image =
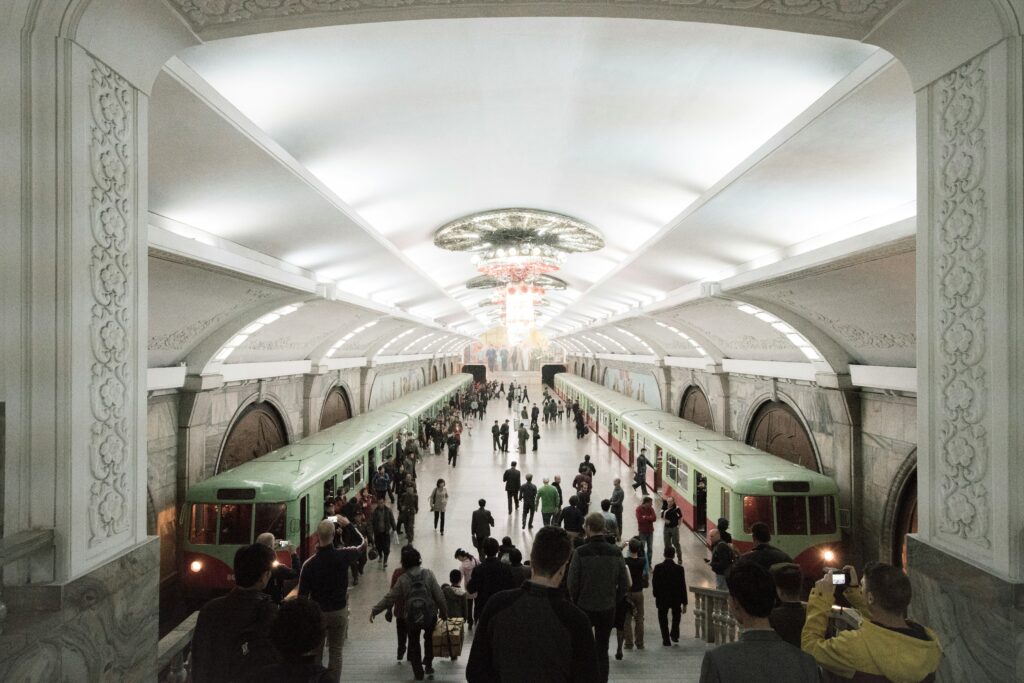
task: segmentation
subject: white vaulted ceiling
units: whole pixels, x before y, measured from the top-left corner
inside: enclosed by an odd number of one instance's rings
[[[182,52],[158,79],[151,102],[150,209],[163,223],[239,245],[351,296],[374,302],[424,324],[395,347],[437,330],[477,333],[491,325],[479,303],[489,292],[461,287],[476,274],[467,255],[441,251],[430,240],[438,226],[467,214],[504,207],[529,207],[564,213],[588,222],[604,234],[607,246],[598,252],[571,256],[558,275],[569,282],[569,290],[549,293],[540,321],[551,335],[586,333],[591,347],[618,352],[694,355],[693,344],[664,328],[676,319],[721,357],[803,361],[805,356],[726,301],[687,299],[650,318],[657,303],[701,282],[718,282],[915,216],[914,100],[906,73],[885,51],[854,41],[741,27],[630,19],[507,18],[410,21],[307,29],[214,41]],[[857,312],[862,322],[846,324],[829,306],[842,298],[850,282],[837,276],[812,289],[765,287],[756,296],[775,297],[813,325],[864,329],[881,320],[890,326],[837,342],[854,362],[907,363],[906,320],[897,318],[913,308],[901,302],[890,319],[875,316],[870,301]],[[297,312],[289,330],[263,330],[232,356],[232,363],[316,355],[335,333],[360,325],[337,305]],[[621,330],[607,320],[633,317]],[[863,266],[865,276],[886,276]]]

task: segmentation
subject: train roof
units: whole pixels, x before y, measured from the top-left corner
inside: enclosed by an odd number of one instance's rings
[[[340,455],[361,453],[377,446],[395,432],[407,426],[409,418],[470,381],[471,375],[463,374],[446,378],[372,411],[358,415],[303,439],[282,447],[190,487],[187,496],[190,500],[215,502],[218,489],[238,488],[255,489],[257,501],[289,500],[338,469]]]
[[[567,373],[557,373],[555,377],[587,394],[594,402],[604,409],[619,415],[632,410],[643,409],[651,409],[650,405],[600,385]]]
[[[778,457],[669,413],[653,409],[648,405],[581,378],[561,373],[555,376],[605,406],[618,405],[625,410],[615,411],[621,420],[637,432],[660,445],[669,452],[699,465],[703,474],[714,478],[738,492],[771,494],[773,481],[807,481],[812,492],[826,494],[838,493],[838,487],[832,478]],[[609,393],[617,395],[617,400],[607,397]]]

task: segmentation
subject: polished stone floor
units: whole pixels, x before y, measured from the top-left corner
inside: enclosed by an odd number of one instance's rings
[[[432,569],[442,583],[456,563],[452,556],[457,547],[473,548],[470,539],[470,517],[480,497],[486,498],[497,523],[493,533],[498,539],[507,534],[528,558],[532,533],[521,529],[518,514],[508,517],[501,476],[511,460],[519,460],[520,470],[533,473],[537,485],[544,476],[562,475],[563,492],[569,491],[577,465],[588,452],[596,466],[594,503],[609,495],[616,475],[626,482],[632,481],[628,468],[592,435],[577,441],[571,421],[567,419],[542,427],[538,453],[519,458],[513,438],[508,456],[492,452],[489,428],[495,421],[513,417],[504,399],[490,402],[485,421],[472,421],[472,434],[464,433],[458,467],[451,469],[443,456],[429,456],[417,471],[420,484],[420,512],[417,517],[414,544],[422,553],[425,567]],[[395,629],[380,616],[369,624],[370,608],[386,593],[392,568],[398,565],[398,548],[396,544],[386,573],[372,562],[359,585],[351,589],[349,637],[344,650],[343,681],[412,681],[411,666],[397,663]],[[653,601],[649,593],[646,597],[645,651],[626,651],[623,661],[611,660],[611,681],[678,682],[697,681],[706,646],[695,638],[692,614],[684,615],[679,646],[662,646]],[[703,559],[707,554],[699,540],[684,530],[681,538],[688,585],[713,586],[712,576]],[[427,498],[437,478],[445,478],[450,493],[444,537],[434,531]],[[435,660],[435,681],[462,681],[472,635],[467,631],[467,644],[459,661]],[[542,398],[539,373],[497,373],[493,377],[527,383],[531,400]],[[627,535],[636,533],[636,520],[629,513],[640,501],[628,492],[624,525]],[[655,537],[655,563],[663,550],[659,522]],[[542,524],[537,514],[535,530]]]

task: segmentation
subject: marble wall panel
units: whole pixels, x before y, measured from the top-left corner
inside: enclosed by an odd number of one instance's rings
[[[943,659],[937,677],[939,683],[970,681],[974,683],[1024,683],[1024,584],[1008,582],[933,547],[912,536],[908,539],[909,571],[913,589],[910,617],[937,631],[943,651]]]
[[[60,681],[64,683],[115,683],[154,680],[158,637],[157,615],[159,568],[159,541],[151,537],[124,554],[81,577],[65,584],[8,587],[5,592],[11,615],[5,624],[5,632],[0,638],[0,681]]]

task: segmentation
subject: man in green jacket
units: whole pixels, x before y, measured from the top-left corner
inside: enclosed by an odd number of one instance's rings
[[[865,618],[859,629],[844,631],[834,638],[826,639],[828,616],[833,603],[834,585],[831,570],[815,584],[808,599],[806,620],[801,637],[802,649],[813,656],[820,666],[842,678],[852,678],[856,676],[883,677],[893,683],[919,683],[937,671],[942,655],[936,632],[905,618],[911,599],[911,586],[908,577],[898,568],[885,564],[869,564],[865,569],[863,588],[859,586],[855,569],[849,566],[844,568],[849,574],[849,583],[843,596]]]
[[[537,494],[543,523],[546,526],[550,525],[552,517],[559,510],[559,497],[557,489],[550,484],[548,478],[543,478],[543,484],[539,489]]]

